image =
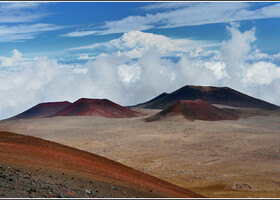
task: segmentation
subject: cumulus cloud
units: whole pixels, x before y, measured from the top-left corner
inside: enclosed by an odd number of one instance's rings
[[[169,28],[176,27],[200,25],[218,23],[225,23],[237,21],[258,19],[275,18],[280,18],[280,4],[278,3],[268,5],[266,4],[259,8],[255,9],[253,3],[243,2],[202,2],[198,3],[188,2],[170,2],[168,3],[157,3],[148,5],[141,8],[147,10],[163,10],[163,11],[151,14],[152,13],[141,16],[129,16],[120,20],[110,21],[105,22],[103,25],[93,30],[75,31],[62,35],[68,37],[78,37],[90,35],[102,35],[116,33],[123,33],[137,30],[141,31],[153,28]]]
[[[138,58],[142,57],[144,53],[148,51],[149,49],[153,48],[160,52],[162,55],[166,55],[173,54],[177,52],[186,52],[196,48],[211,47],[218,46],[219,44],[218,42],[208,41],[203,41],[187,39],[172,39],[162,35],[160,35],[138,31],[130,31],[132,32],[124,33],[120,38],[111,40],[111,41],[104,43],[97,43],[90,45],[79,47],[68,49],[71,51],[90,50],[94,51],[94,50],[98,51],[102,50],[103,51],[112,53],[113,52],[119,52],[119,54],[123,54],[132,58]]]
[[[280,101],[275,97],[280,95],[279,90],[275,84],[280,82],[279,70],[280,70],[279,66],[273,63],[278,54],[274,55],[270,55],[263,53],[258,49],[254,48],[254,43],[257,39],[255,35],[256,27],[254,27],[250,30],[244,32],[240,32],[238,28],[239,24],[231,24],[231,26],[227,28],[231,35],[231,39],[224,42],[221,48],[221,57],[226,67],[226,71],[228,75],[228,79],[224,79],[223,83],[230,87],[234,88],[249,95],[266,100],[279,105]]]
[[[222,86],[228,86],[252,96],[266,100],[279,105],[280,88],[280,67],[272,60],[277,59],[279,54],[269,55],[262,52],[254,47],[254,43],[257,39],[255,35],[256,28],[241,32],[237,24],[231,24],[228,28],[231,38],[223,42],[220,50],[210,50],[199,45],[194,45],[193,41],[180,41],[159,35],[137,31],[127,33],[119,38],[106,43],[94,44],[90,46],[71,49],[71,51],[90,51],[78,55],[80,59],[87,60],[86,64],[62,64],[48,58],[26,58],[17,50],[13,50],[11,57],[1,57],[0,91],[1,104],[0,109],[0,118],[10,117],[31,107],[38,103],[49,101],[74,101],[82,97],[95,98],[107,98],[122,105],[133,105],[153,98],[163,92],[171,92],[187,84]],[[99,55],[92,57],[92,50],[99,50]]]
[[[268,85],[276,79],[280,78],[280,67],[278,67],[274,64],[269,62],[265,62],[261,61],[262,62],[258,62],[254,63],[248,67],[248,68],[245,72],[245,74],[243,78],[243,82],[250,84],[261,85]]]
[[[180,61],[178,64],[178,68],[176,80],[177,78],[179,79],[181,83],[185,82],[189,84],[200,85],[216,85],[217,81],[214,74],[210,69],[205,67],[204,62],[205,61],[199,60],[189,60],[186,56],[182,56]]]
[[[121,81],[125,84],[128,84],[133,83],[140,79],[141,72],[141,68],[136,64],[129,65],[127,64],[122,64],[117,67],[118,73],[120,80]]]
[[[224,62],[220,61],[218,61],[206,62],[208,61],[204,62],[205,67],[213,72],[214,75],[217,80],[223,79],[224,78],[228,78],[228,75],[226,71],[226,64]]]
[[[1,62],[1,66],[13,66],[18,64],[16,63],[22,61],[22,54],[17,50],[15,49],[11,52],[14,54],[10,57],[0,57]]]
[[[244,69],[243,68],[243,60],[247,57],[250,52],[251,48],[251,44],[256,40],[255,33],[255,27],[250,30],[246,31],[242,33],[238,30],[238,24],[232,24],[231,26],[227,26],[227,28],[231,35],[231,40],[224,42],[221,49],[221,52],[224,62],[227,63],[227,71],[229,72],[230,76],[235,77],[235,76],[240,77]]]
[[[26,66],[27,64],[31,64],[38,59],[37,57],[30,59],[32,58],[24,58],[22,57],[22,53],[15,49],[10,53],[12,53],[11,57],[7,57],[1,56],[0,59],[0,67],[9,67],[15,69],[17,67]]]

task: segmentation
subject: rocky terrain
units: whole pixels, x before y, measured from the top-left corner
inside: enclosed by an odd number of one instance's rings
[[[65,178],[59,178],[50,174],[48,178],[37,175],[28,171],[25,171],[19,168],[13,168],[8,166],[0,165],[0,181],[1,179],[0,188],[0,197],[7,198],[21,197],[22,198],[43,198],[75,198],[80,197],[84,198],[89,197],[104,197],[101,192],[97,189],[97,185],[93,191],[92,188],[94,188],[94,183],[89,181],[93,186],[88,189],[84,188],[83,183],[79,184],[82,186],[78,187],[70,181]],[[114,190],[118,190],[112,184],[111,189]],[[37,171],[39,172],[41,169],[40,167]],[[70,179],[74,180],[74,176]],[[125,197],[125,192],[122,196]],[[64,175],[64,173],[61,174]]]
[[[226,87],[186,86],[170,94],[165,93],[143,104],[128,109],[107,100],[81,99],[71,104],[49,117],[20,118],[0,121],[0,143],[0,160],[5,170],[4,191],[14,191],[18,187],[12,185],[13,181],[22,179],[10,179],[7,172],[11,169],[26,176],[26,172],[40,181],[38,188],[32,187],[27,182],[28,187],[23,189],[28,195],[35,194],[33,189],[41,193],[41,183],[45,185],[49,183],[55,195],[93,195],[100,197],[197,197],[203,196],[216,198],[235,197],[257,197],[280,198],[279,152],[280,134],[280,111],[278,106],[251,97]],[[59,188],[61,183],[64,189]],[[8,133],[7,131],[13,132],[18,134]]]

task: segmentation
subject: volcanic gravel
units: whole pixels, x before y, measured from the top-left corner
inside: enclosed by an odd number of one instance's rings
[[[65,198],[99,198],[110,197],[112,194],[118,192],[114,196],[125,198],[126,197],[130,197],[129,191],[127,192],[112,185],[106,186],[106,189],[104,191],[100,190],[100,182],[96,186],[94,181],[90,181],[84,184],[84,180],[72,177],[70,181],[66,178],[57,177],[54,175],[44,175],[46,176],[35,175],[34,173],[17,168],[13,168],[6,165],[0,164],[0,198]],[[73,184],[73,180],[75,180],[76,184]],[[64,172],[60,175],[63,176]],[[81,184],[77,184],[78,181]],[[108,190],[112,190],[109,193]]]

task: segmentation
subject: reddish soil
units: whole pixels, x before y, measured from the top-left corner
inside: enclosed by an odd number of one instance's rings
[[[135,117],[143,115],[142,113],[139,113],[131,110],[127,108],[121,106],[113,102],[106,99],[92,99],[82,98],[53,115],[51,116],[98,116],[110,118],[126,118]]]
[[[46,117],[53,114],[57,113],[60,110],[66,107],[71,104],[71,103],[67,101],[62,101],[64,102],[53,102],[41,103],[11,118],[9,119],[22,119],[35,118]]]
[[[34,137],[7,132],[0,132],[0,164],[7,164],[23,168],[27,168],[30,170],[43,169],[49,172],[41,175],[42,176],[48,176],[49,173],[53,173],[64,172],[61,174],[75,174],[76,177],[87,177],[95,182],[102,181],[110,184],[113,183],[115,187],[124,187],[129,191],[138,191],[138,195],[148,194],[152,197],[158,196],[165,197],[203,197],[186,189],[180,187],[143,173],[121,164],[94,154],[83,151]],[[66,193],[71,194],[71,191]]]
[[[177,115],[182,115],[187,119],[191,121],[198,120],[214,121],[221,120],[236,120],[241,117],[241,113],[235,110],[227,109],[221,109],[211,105],[204,101],[200,100],[190,101],[192,100],[180,100],[166,109],[151,117],[146,120],[149,121],[153,121],[168,117],[168,116]]]

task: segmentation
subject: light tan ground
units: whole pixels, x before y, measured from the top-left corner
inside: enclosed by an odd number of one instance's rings
[[[41,119],[0,122],[0,129],[34,136],[75,147],[112,159],[139,170],[189,189],[200,194],[210,197],[280,197],[280,112],[274,112],[267,116],[261,116],[233,121],[220,121],[216,122],[200,121],[190,122],[180,119],[174,118],[170,121],[152,122],[144,122],[142,117],[126,119],[112,119],[96,117],[61,117]],[[150,115],[158,111],[149,111]]]

